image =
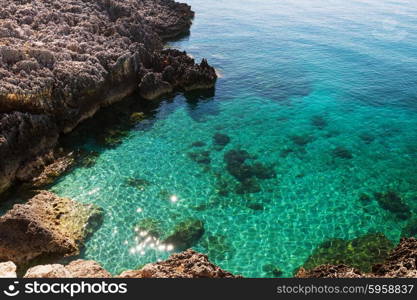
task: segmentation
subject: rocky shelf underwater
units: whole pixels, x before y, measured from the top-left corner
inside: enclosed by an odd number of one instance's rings
[[[417,108],[415,98],[417,91],[417,54],[412,46],[417,34],[413,28],[416,6],[395,1],[383,7],[376,2],[354,1],[348,5],[339,0],[329,9],[322,0],[311,6],[302,1],[298,6],[291,1],[229,1],[214,5],[197,0],[189,0],[197,13],[190,36],[168,43],[169,47],[184,50],[197,58],[207,57],[219,76],[216,86],[202,91],[175,91],[159,81],[159,66],[165,56],[156,55],[155,70],[157,74],[141,78],[151,89],[142,89],[121,102],[100,110],[94,117],[81,123],[73,132],[60,137],[59,144],[66,155],[51,166],[51,170],[70,169],[60,179],[51,178],[49,190],[62,197],[67,197],[86,207],[100,209],[94,232],[76,230],[70,235],[86,239],[81,248],[62,238],[67,232],[52,233],[67,245],[63,252],[77,254],[76,258],[96,260],[110,274],[117,275],[126,270],[137,270],[147,263],[164,260],[171,254],[191,247],[225,270],[248,277],[330,277],[415,276],[415,239],[406,239],[394,250],[401,238],[417,236],[417,134]],[[211,78],[213,70],[204,60],[196,69],[202,70],[203,82]],[[154,89],[170,93],[153,101],[143,101],[144,96],[154,96]],[[180,55],[180,60],[193,70],[195,63]],[[11,201],[3,203],[4,212],[11,207]],[[60,262],[66,265],[74,256]],[[41,173],[37,178],[49,177]],[[400,257],[395,253],[407,253]]]

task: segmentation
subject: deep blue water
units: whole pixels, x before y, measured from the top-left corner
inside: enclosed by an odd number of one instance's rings
[[[396,243],[406,222],[383,208],[374,200],[365,203],[359,200],[361,194],[395,191],[417,214],[417,2],[409,0],[313,0],[237,0],[217,1],[188,0],[196,13],[191,35],[169,45],[185,50],[198,60],[205,56],[221,75],[214,94],[197,97],[179,95],[162,101],[146,120],[136,125],[119,146],[111,149],[99,148],[90,141],[83,147],[100,149],[100,157],[92,168],[77,168],[52,187],[52,191],[85,203],[95,203],[105,209],[104,224],[86,244],[82,257],[97,260],[113,273],[165,258],[172,252],[158,240],[146,240],[135,232],[136,224],[145,218],[153,218],[165,232],[185,218],[194,217],[204,221],[205,233],[194,249],[209,254],[211,259],[225,269],[250,277],[264,277],[263,265],[272,263],[284,271],[283,276],[291,276],[294,269],[300,266],[320,243],[330,238],[351,239],[369,232],[381,232]],[[277,177],[252,180],[256,193],[237,194],[239,183],[227,170],[223,155],[232,149],[245,150]],[[223,150],[212,144],[215,133],[227,134],[232,140]],[[209,151],[210,163],[198,163],[191,159],[189,153]],[[130,186],[126,182],[131,177],[148,181],[141,190]],[[206,145],[200,148],[191,145],[202,140]],[[211,235],[219,242],[207,245]]]

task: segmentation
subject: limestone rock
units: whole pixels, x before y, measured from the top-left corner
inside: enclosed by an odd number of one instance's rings
[[[27,278],[110,278],[111,274],[101,267],[97,262],[89,260],[76,260],[65,266],[60,264],[40,265],[28,269],[24,277]]]
[[[16,272],[16,266],[13,262],[9,261],[10,262],[6,262],[0,263],[0,278],[15,278],[17,277]]]
[[[59,264],[51,264],[49,265],[40,265],[33,267],[29,269],[28,270],[24,276],[24,278],[72,278],[71,274],[63,265]]]
[[[202,237],[205,231],[203,221],[194,218],[190,218],[180,222],[175,226],[170,234],[164,239],[164,244],[172,244],[176,249],[183,250],[192,246]]]
[[[91,260],[75,260],[66,266],[66,269],[71,273],[72,277],[77,278],[110,278],[111,274],[102,267],[96,262]]]
[[[124,272],[117,277],[122,278],[234,278],[234,277],[238,278],[241,276],[235,276],[228,272],[221,269],[209,261],[206,255],[200,254],[190,249],[181,253],[171,255],[166,261],[145,265],[141,270],[130,270]]]
[[[28,263],[34,259],[60,257],[70,255],[74,255],[78,253],[82,242],[90,232],[90,227],[86,225],[92,222],[97,224],[102,212],[94,206],[80,204],[67,198],[61,198],[47,191],[43,191],[31,199],[25,204],[16,204],[13,208],[0,218],[0,260],[10,260],[19,265]]]

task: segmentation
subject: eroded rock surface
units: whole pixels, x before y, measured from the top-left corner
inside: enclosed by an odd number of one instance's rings
[[[413,238],[404,238],[396,248],[392,251],[387,259],[383,263],[374,265],[371,272],[366,273],[362,272],[355,268],[344,265],[322,265],[309,270],[302,268],[297,272],[296,277],[303,278],[347,278],[370,277],[402,278],[417,278],[417,239]]]
[[[190,249],[180,253],[171,255],[166,261],[145,265],[142,269],[126,271],[118,276],[120,278],[232,278],[239,277],[221,269],[209,261],[206,255],[200,254]]]
[[[76,260],[65,266],[60,264],[40,265],[28,269],[24,277],[27,278],[110,278],[111,274],[101,267],[97,262],[90,260]]]
[[[82,1],[62,0],[22,0],[16,1],[0,0],[0,158],[0,193],[8,188],[18,176],[21,181],[29,176],[24,167],[29,163],[37,160],[43,166],[41,157],[47,155],[57,143],[59,135],[70,131],[82,121],[90,117],[100,108],[120,100],[136,90],[146,99],[152,99],[175,89],[187,90],[213,87],[217,76],[214,69],[204,60],[199,65],[183,51],[163,49],[163,40],[185,33],[189,30],[194,13],[188,5],[169,0],[86,0]]]
[[[47,191],[43,191],[31,199],[25,204],[15,204],[13,208],[0,218],[0,261],[12,261],[18,265],[24,265],[36,259],[41,259],[46,258],[51,259],[64,256],[77,254],[83,241],[88,235],[92,229],[89,224],[98,224],[102,216],[102,211],[96,207],[89,205],[84,205],[67,198],[61,198]]]

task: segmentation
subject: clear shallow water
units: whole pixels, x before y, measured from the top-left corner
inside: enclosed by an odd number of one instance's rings
[[[213,1],[189,0],[196,13],[191,36],[170,45],[186,50],[197,59],[207,57],[221,75],[213,96],[194,98],[178,95],[165,101],[155,108],[149,118],[132,129],[121,145],[112,149],[100,149],[100,155],[94,167],[76,169],[50,188],[56,193],[86,203],[94,203],[106,209],[104,223],[87,243],[82,257],[97,260],[114,273],[167,257],[172,251],[152,249],[150,243],[139,250],[134,227],[142,219],[151,217],[159,221],[163,231],[167,231],[180,221],[191,216],[205,221],[205,235],[193,248],[212,255],[211,259],[225,269],[251,277],[269,276],[261,269],[264,264],[273,263],[285,272],[282,276],[291,276],[294,269],[300,266],[320,243],[330,238],[351,239],[369,232],[381,232],[394,242],[398,241],[404,222],[399,220],[390,212],[381,208],[375,200],[365,204],[359,200],[360,195],[395,190],[411,208],[417,214],[417,49],[414,44],[417,37],[417,5],[412,1],[401,0],[391,1],[288,1]],[[242,195],[235,193],[237,182],[226,170],[223,154],[232,149],[244,149],[266,166],[272,166],[277,175],[274,179],[259,180],[260,192]],[[229,135],[231,141],[221,152],[212,143],[213,135],[218,132]],[[199,164],[189,158],[188,152],[210,151],[210,165]],[[205,241],[216,234],[223,242],[221,250],[208,252]],[[149,183],[141,191],[125,183],[131,177],[146,179]],[[352,158],[335,157],[333,150],[340,146],[352,153]],[[228,183],[228,196],[219,193],[219,181]],[[248,207],[251,202],[263,206],[263,210],[255,210]],[[190,145],[201,140],[207,145],[199,149]],[[296,145],[294,136],[304,137],[304,145]],[[98,149],[90,140],[84,147]]]

